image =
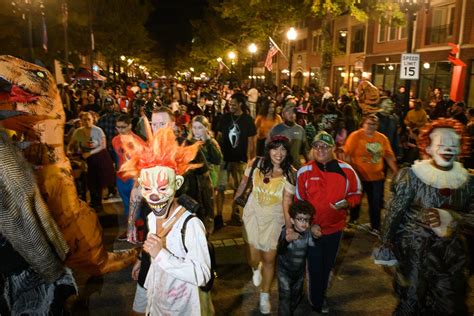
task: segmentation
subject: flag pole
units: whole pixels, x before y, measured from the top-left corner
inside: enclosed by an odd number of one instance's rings
[[[269,39],[274,46],[283,56],[285,59],[286,60],[288,61],[288,58],[286,56],[275,42],[269,35]]]

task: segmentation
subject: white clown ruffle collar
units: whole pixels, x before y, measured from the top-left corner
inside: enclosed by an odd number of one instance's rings
[[[454,162],[453,168],[448,171],[444,171],[439,169],[432,165],[432,160],[430,159],[428,160],[418,160],[413,164],[412,169],[415,175],[424,183],[438,189],[447,188],[452,189],[456,189],[460,187],[467,181],[468,181],[469,175],[466,169],[458,162]]]

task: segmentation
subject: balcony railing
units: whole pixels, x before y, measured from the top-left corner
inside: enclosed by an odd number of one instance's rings
[[[426,34],[427,34],[425,43],[426,45],[435,44],[439,44],[448,42],[452,38],[453,34],[453,29],[454,25],[452,24],[448,24],[446,25],[440,25],[428,28]]]

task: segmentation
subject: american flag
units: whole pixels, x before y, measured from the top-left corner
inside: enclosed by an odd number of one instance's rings
[[[276,55],[279,51],[279,50],[274,44],[270,38],[269,43],[269,50],[267,54],[264,66],[269,70],[267,71],[272,71],[272,59],[274,55]]]

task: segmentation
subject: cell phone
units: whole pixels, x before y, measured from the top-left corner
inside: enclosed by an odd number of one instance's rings
[[[342,199],[344,200],[340,200],[334,203],[334,205],[337,209],[344,208],[348,207],[348,203],[346,199]]]

